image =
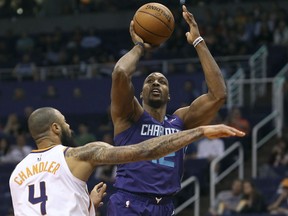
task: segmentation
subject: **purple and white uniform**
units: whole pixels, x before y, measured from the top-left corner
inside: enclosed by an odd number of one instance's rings
[[[174,209],[171,196],[180,190],[181,179],[183,170],[183,166],[184,148],[178,151],[156,160],[136,162],[118,165],[117,172],[116,181],[114,185],[118,190],[118,192],[110,197],[110,200],[108,208],[108,215],[145,215],[138,205],[138,214],[128,214],[128,209],[136,205],[133,200],[137,199],[139,197],[138,201],[145,199],[147,201],[147,205],[151,204],[158,205],[168,205],[166,207],[168,212],[159,212],[157,211],[146,215],[172,215],[173,209]],[[140,119],[128,129],[117,135],[114,139],[115,145],[120,146],[135,144],[151,138],[169,134],[176,133],[183,130],[183,121],[176,115],[167,116],[163,122],[159,122],[144,111]],[[117,203],[125,208],[121,210],[116,206],[117,200],[119,201],[121,194],[124,203]],[[124,207],[128,205],[130,207]]]

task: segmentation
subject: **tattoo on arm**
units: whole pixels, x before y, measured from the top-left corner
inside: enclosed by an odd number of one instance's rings
[[[150,160],[159,158],[169,154],[170,153],[177,151],[187,145],[203,136],[203,130],[199,128],[183,131],[173,134],[152,138],[135,145],[123,146],[115,147],[106,143],[100,142],[93,142],[81,147],[70,149],[66,152],[66,157],[73,157],[81,161],[87,161],[94,165],[107,164],[117,164],[140,161],[145,160]]]

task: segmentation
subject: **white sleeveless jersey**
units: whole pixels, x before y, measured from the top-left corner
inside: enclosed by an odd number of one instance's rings
[[[64,151],[67,147],[60,145],[59,145],[45,149],[34,150],[16,166],[10,177],[10,181],[9,181],[12,199],[15,216],[33,216],[37,215],[58,216],[95,216],[95,210],[93,205],[90,200],[87,184],[83,181],[73,176],[66,162],[64,155]]]

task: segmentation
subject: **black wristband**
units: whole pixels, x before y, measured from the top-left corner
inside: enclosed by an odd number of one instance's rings
[[[141,46],[144,50],[145,48],[144,43],[137,41],[137,43],[136,41],[134,45],[136,46],[138,45]]]

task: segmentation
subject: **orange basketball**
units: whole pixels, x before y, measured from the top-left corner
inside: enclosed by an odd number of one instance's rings
[[[170,37],[173,32],[175,23],[173,15],[171,11],[165,6],[159,3],[152,2],[142,5],[136,12],[133,18],[134,24],[134,29],[137,35],[138,35],[147,43],[154,45],[159,45],[164,42]]]

